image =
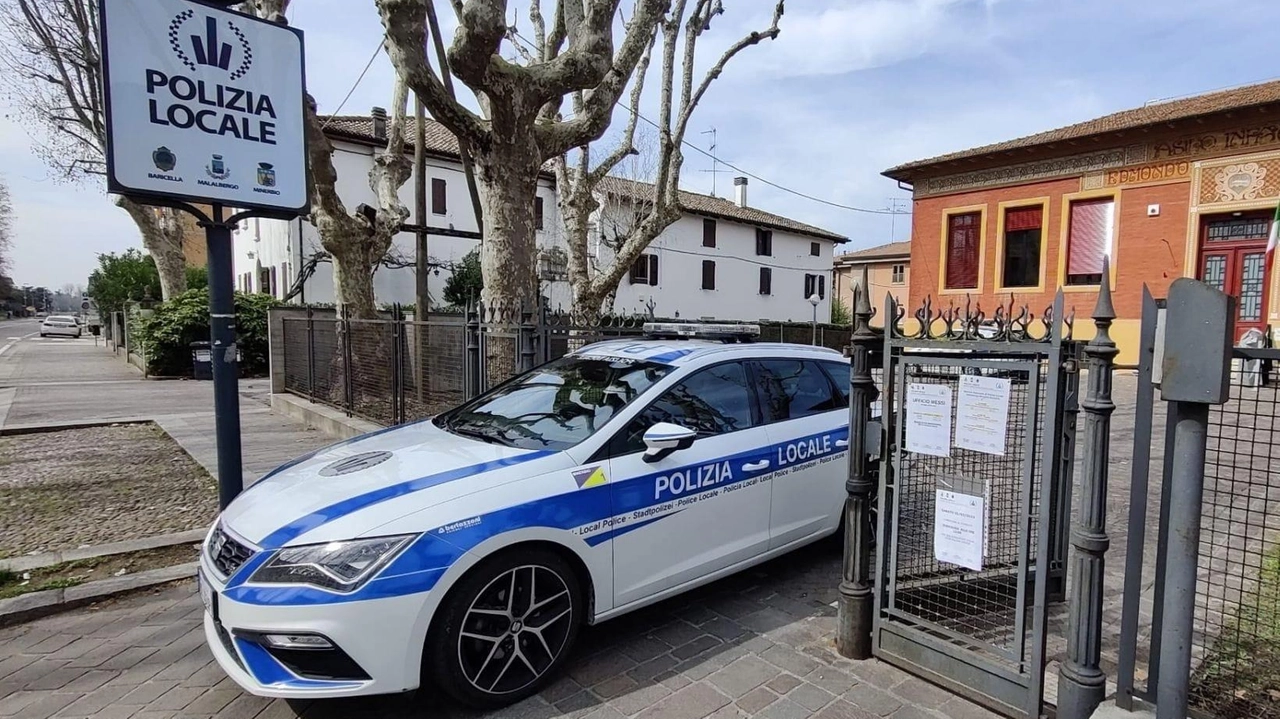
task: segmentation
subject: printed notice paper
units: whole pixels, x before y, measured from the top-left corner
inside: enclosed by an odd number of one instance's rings
[[[950,457],[952,394],[947,385],[911,383],[907,388],[906,437],[905,441],[906,449],[911,452],[944,457]]]
[[[1007,379],[974,375],[961,375],[959,379],[959,391],[956,414],[955,443],[958,447],[1000,456],[1005,455],[1011,386],[1011,381]]]
[[[934,534],[935,557],[938,561],[958,565],[976,571],[982,571],[984,554],[984,512],[985,502],[983,497],[937,488]]]

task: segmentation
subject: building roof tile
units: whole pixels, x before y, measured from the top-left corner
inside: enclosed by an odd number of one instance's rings
[[[894,179],[906,180],[922,169],[960,159],[970,159],[994,154],[1146,127],[1158,124],[1280,102],[1280,80],[1278,80],[1170,100],[1149,103],[1144,106],[1114,113],[1098,118],[1022,137],[907,163],[886,170],[883,174]]]
[[[865,249],[837,255],[835,259],[835,265],[848,264],[856,264],[881,260],[909,258],[911,253],[911,241],[900,241],[881,245]]]

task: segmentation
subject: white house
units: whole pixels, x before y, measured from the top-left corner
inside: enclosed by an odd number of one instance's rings
[[[735,178],[735,200],[682,191],[683,216],[660,235],[622,281],[613,307],[620,312],[650,311],[662,317],[809,321],[815,311],[808,297],[818,295],[817,317],[822,320],[829,318],[834,245],[847,241],[844,236],[751,207],[747,202],[747,179]],[[320,247],[316,230],[306,221],[246,220],[233,235],[238,288],[284,297],[307,261]],[[424,149],[427,160],[427,216],[412,217],[414,179],[401,188],[401,199],[411,211],[410,222],[475,232],[475,218],[454,138],[441,124],[428,120]],[[340,196],[348,208],[377,202],[367,183],[375,152],[385,146],[386,114],[375,108],[372,117],[338,116],[327,119],[326,131],[334,145]],[[541,219],[539,268],[544,290],[552,305],[569,306],[571,294],[567,280],[565,234],[558,212],[554,178],[549,172],[540,180],[537,196]],[[612,177],[602,184],[602,207],[593,221],[592,262],[606,263],[612,259],[611,239],[633,219],[633,200],[648,196],[651,185]],[[374,277],[378,302],[411,304],[415,301],[414,234],[401,233],[392,252],[408,266],[379,268]],[[477,246],[477,240],[429,235],[428,256],[448,267]],[[334,299],[331,265],[321,263],[293,301],[301,303],[329,303]],[[427,287],[434,301],[441,302],[448,269],[430,274]]]

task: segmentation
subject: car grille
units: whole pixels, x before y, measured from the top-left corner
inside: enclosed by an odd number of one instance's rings
[[[214,528],[207,545],[207,552],[211,561],[221,575],[225,577],[231,577],[254,553],[252,549],[236,540],[228,534],[219,525]]]

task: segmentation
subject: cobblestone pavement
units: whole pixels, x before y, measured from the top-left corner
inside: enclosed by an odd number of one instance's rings
[[[841,659],[829,644],[835,630],[834,578],[839,575],[840,555],[834,542],[826,542],[691,593],[585,631],[565,676],[536,697],[487,715],[469,712],[427,695],[292,703],[255,698],[241,691],[214,663],[197,628],[203,611],[190,583],[0,631],[0,716],[24,719],[75,717],[158,719],[168,717],[355,719],[359,717],[416,717],[550,719],[554,717],[670,719],[761,717],[768,719],[870,719],[985,719],[995,715],[879,661],[855,662]]]

